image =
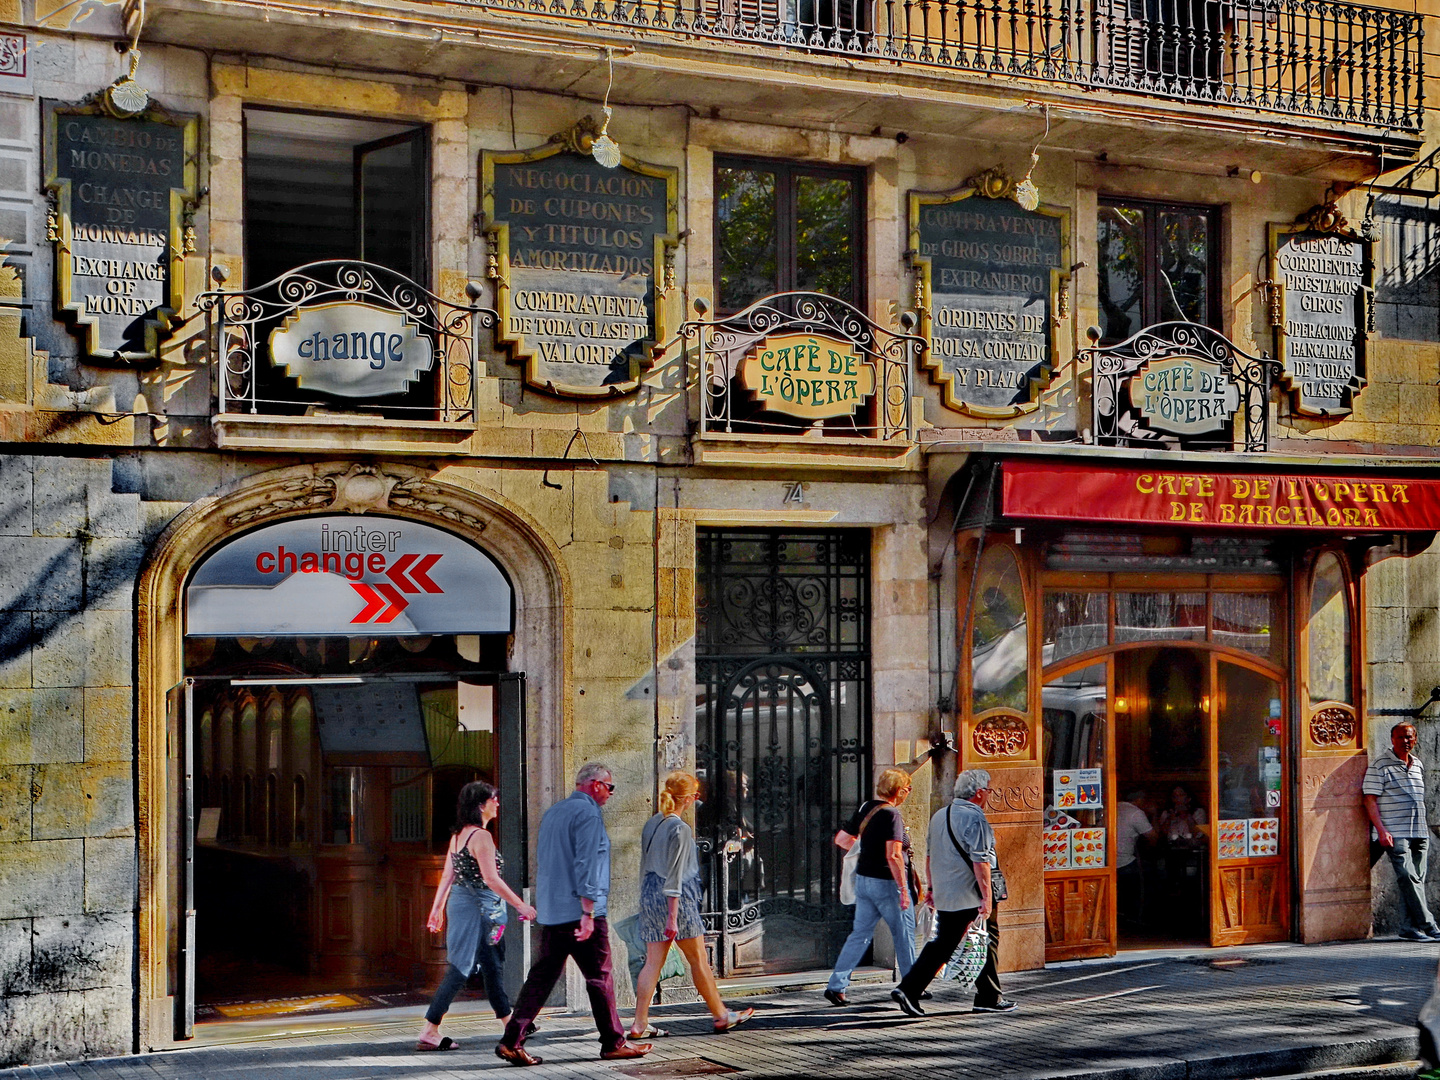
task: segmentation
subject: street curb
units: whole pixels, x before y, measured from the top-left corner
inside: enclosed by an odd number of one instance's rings
[[[1416,1059],[1419,1055],[1419,1038],[1417,1034],[1377,1039],[1335,1043],[1322,1043],[1278,1050],[1183,1060],[1158,1061],[1131,1066],[1031,1074],[1025,1080],[1257,1080],[1261,1078],[1292,1079],[1297,1075],[1325,1080],[1320,1070],[1373,1065],[1386,1065]]]

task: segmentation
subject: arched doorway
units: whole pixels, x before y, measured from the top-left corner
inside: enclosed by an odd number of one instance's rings
[[[143,900],[140,924],[141,1044],[155,1047],[189,1035],[193,1022],[198,954],[204,951],[205,854],[250,859],[285,887],[258,890],[284,930],[271,935],[269,963],[288,950],[291,975],[327,981],[338,993],[375,972],[424,983],[426,961],[443,958],[422,928],[436,876],[434,838],[453,815],[454,790],[472,775],[505,769],[504,716],[521,717],[524,730],[509,742],[516,788],[501,819],[502,843],[522,879],[529,850],[523,822],[554,799],[564,769],[569,587],[555,544],[503,497],[442,483],[415,468],[328,463],[265,473],[184,511],[159,539],[139,583],[139,759]],[[246,556],[251,573],[299,579],[288,604],[283,590],[205,577],[213,562],[278,528],[318,530],[323,523],[350,533],[352,551],[323,542],[292,546],[276,531]],[[464,553],[488,568],[487,586],[504,585],[503,622],[445,623],[450,615],[473,620],[482,606],[469,588],[447,616],[435,601],[452,593],[443,570]],[[376,760],[375,724],[347,734],[331,721],[357,711],[354,699],[384,687],[388,695],[386,761]],[[308,624],[326,597],[348,604],[338,624]],[[365,571],[343,561],[364,541]],[[443,546],[401,551],[412,535]],[[245,604],[222,595],[227,587],[253,590]],[[276,867],[302,870],[300,888]],[[302,619],[286,624],[277,612],[283,606]],[[473,745],[492,736],[489,759]],[[377,949],[377,919],[390,925]],[[235,618],[258,620],[250,633]],[[347,875],[355,896],[342,895]]]

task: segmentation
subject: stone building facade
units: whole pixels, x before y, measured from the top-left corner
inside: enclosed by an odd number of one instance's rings
[[[457,784],[481,776],[502,789],[501,845],[521,882],[538,817],[589,758],[615,769],[613,935],[620,952],[637,900],[638,835],[670,768],[701,771],[709,789],[699,822],[715,963],[732,976],[823,967],[846,929],[830,838],[888,765],[914,772],[906,819],[919,845],[957,767],[990,767],[998,782],[990,807],[1014,893],[1002,912],[1007,967],[1113,952],[1128,943],[1111,816],[1132,784],[1157,799],[1186,784],[1209,815],[1198,842],[1155,855],[1150,889],[1178,889],[1194,919],[1144,931],[1173,940],[1335,940],[1388,926],[1385,868],[1368,878],[1356,775],[1389,726],[1368,713],[1417,705],[1436,678],[1432,468],[1440,410],[1426,178],[1422,18],[1341,4],[1345,39],[1202,0],[1168,16],[1106,5],[858,4],[389,5],[24,3],[0,14],[0,228],[7,250],[0,292],[0,535],[6,539],[0,672],[0,1064],[167,1047],[255,1000],[423,985],[440,971],[444,948],[421,931]],[[1317,207],[1324,220],[1299,236],[1373,257],[1376,329],[1363,326],[1370,279],[1345,295],[1351,326],[1303,356],[1363,360],[1303,410],[1276,365],[1272,252]],[[1416,516],[1318,520],[1175,521],[1169,501],[1112,515],[1107,499],[1169,477],[1415,486]],[[1102,430],[1096,371],[1142,379],[1133,334],[1173,323],[1209,327],[1156,353],[1186,372],[1156,385],[1201,425],[1158,427],[1127,382],[1126,428]],[[1066,521],[1017,500],[1036,470],[1100,494]],[[1192,725],[1164,729],[1158,703],[1188,696]],[[1099,769],[1086,810],[1061,772]],[[247,960],[246,905],[273,939]],[[1220,834],[1238,823],[1249,849],[1226,862]],[[1379,191],[1379,241],[1359,234]],[[1196,378],[1228,385],[1200,401]]]

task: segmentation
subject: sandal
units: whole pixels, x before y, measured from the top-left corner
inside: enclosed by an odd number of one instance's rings
[[[632,1028],[627,1030],[627,1040],[634,1041],[647,1039],[668,1037],[670,1034],[668,1030],[651,1025],[648,1025],[643,1031],[638,1031]]]
[[[543,1063],[543,1058],[531,1054],[522,1047],[510,1047],[501,1043],[496,1045],[495,1050],[496,1055],[510,1064],[516,1066],[535,1066]]]
[[[728,1012],[725,1021],[716,1021],[714,1027],[715,1033],[725,1033],[741,1025],[753,1017],[755,1013],[755,1008],[747,1008],[739,1012],[733,1011]]]
[[[422,1041],[417,1042],[415,1049],[418,1052],[442,1052],[459,1049],[459,1044],[448,1036],[444,1036],[438,1043],[429,1043]]]

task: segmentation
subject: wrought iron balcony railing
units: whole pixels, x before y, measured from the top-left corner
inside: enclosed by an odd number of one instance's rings
[[[313,263],[290,270],[268,283],[244,291],[223,289],[224,272],[215,268],[217,288],[199,295],[197,305],[206,316],[207,338],[215,360],[215,389],[218,415],[255,414],[277,416],[334,413],[368,414],[387,419],[474,424],[476,331],[496,326],[497,313],[475,305],[479,287],[469,286],[470,306],[453,305],[396,271],[367,262],[340,260]]]
[[[805,53],[870,58],[896,66],[962,72],[986,78],[1059,84],[1081,90],[1105,90],[1415,135],[1423,112],[1423,34],[1419,15],[1328,0],[481,0],[473,6],[494,12],[627,32],[642,37],[709,40]]]

